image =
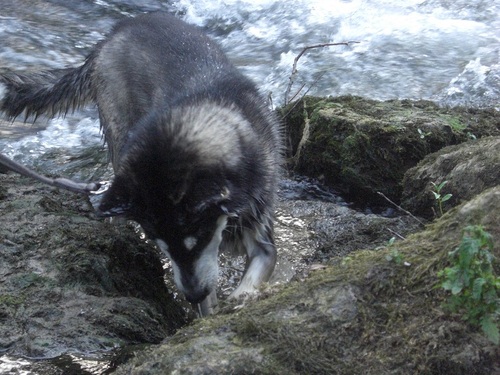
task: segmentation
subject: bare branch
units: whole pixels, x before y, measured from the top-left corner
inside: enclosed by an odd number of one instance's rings
[[[348,46],[352,43],[361,43],[357,41],[349,41],[347,42],[331,43],[327,43],[308,46],[304,47],[299,54],[295,57],[292,69],[292,72],[289,78],[289,82],[285,93],[285,97],[284,104],[288,104],[291,100],[288,99],[290,94],[291,88],[294,82],[294,78],[298,71],[297,66],[299,60],[307,51],[311,49],[328,47],[332,46],[343,45]],[[294,95],[294,99],[303,87],[304,86]]]
[[[386,228],[389,232],[398,237],[402,240],[406,240],[406,238],[400,234],[389,228]]]
[[[408,211],[404,209],[391,200],[385,195],[381,192],[377,192],[377,194],[381,195],[382,197],[401,211],[408,215],[418,222],[420,225],[425,226],[425,223],[423,222]]]

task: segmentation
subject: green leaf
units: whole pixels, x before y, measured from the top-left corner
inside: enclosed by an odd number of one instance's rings
[[[486,284],[486,280],[483,278],[476,278],[473,283],[472,296],[475,300],[479,300],[481,299],[483,286],[484,285]]]
[[[487,254],[482,254],[484,255],[484,259],[479,268],[480,268],[481,273],[485,275],[491,274],[493,270],[491,262],[491,260],[489,260]]]
[[[433,191],[432,192],[436,200],[439,200],[441,196],[440,194]]]
[[[447,194],[441,198],[441,202],[444,202],[448,200],[452,197],[452,194]]]
[[[465,269],[469,269],[471,265],[473,259],[478,252],[479,248],[477,240],[469,237],[464,237],[460,245],[458,254],[459,258],[459,264],[460,268]]]
[[[498,345],[500,342],[500,335],[499,331],[498,326],[493,320],[490,315],[484,316],[481,320],[480,324],[483,331],[486,335],[494,344]]]
[[[487,232],[485,232],[481,227],[479,228],[480,232],[479,237],[481,241],[481,247],[485,247],[489,249],[491,251],[493,251],[494,244],[493,243],[493,238],[491,234]]]
[[[493,309],[494,308],[500,307],[499,302],[498,294],[494,288],[489,289],[483,293],[483,298],[482,298],[485,303],[492,305]]]
[[[436,189],[439,192],[448,182],[449,181],[444,181],[438,185]]]
[[[447,281],[442,281],[444,282],[440,285],[442,286],[444,290],[451,290],[453,287],[453,282],[449,280],[445,280]]]
[[[460,293],[463,289],[463,285],[461,282],[457,281],[456,281],[451,284],[451,293],[454,295],[456,295]]]
[[[459,271],[460,270],[456,267],[452,267],[454,268],[446,268],[443,270],[442,271],[442,275],[448,280],[455,280]]]

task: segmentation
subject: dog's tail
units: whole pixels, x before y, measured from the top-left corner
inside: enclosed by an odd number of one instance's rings
[[[35,119],[40,115],[45,114],[52,117],[59,113],[66,114],[94,99],[94,91],[91,83],[92,61],[92,56],[80,67],[47,71],[36,73],[20,74],[9,72],[0,74],[0,111],[5,113],[10,118],[15,118],[24,113],[26,119],[33,115]]]

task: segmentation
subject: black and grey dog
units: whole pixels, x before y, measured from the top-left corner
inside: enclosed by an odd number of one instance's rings
[[[253,292],[261,283],[269,279],[276,263],[276,252],[273,236],[273,207],[281,154],[281,136],[278,124],[254,85],[233,66],[218,46],[199,29],[164,13],[153,13],[121,21],[105,40],[99,43],[80,67],[29,74],[7,73],[0,75],[0,110],[12,118],[22,114],[30,116],[63,114],[87,103],[97,103],[102,129],[115,173],[113,183],[102,199],[98,210],[102,216],[124,216],[139,223],[147,234],[171,260],[176,284],[190,302],[197,304],[201,315],[209,315],[217,302],[218,250],[244,250],[248,256],[246,269],[240,284],[233,293],[234,297]]]

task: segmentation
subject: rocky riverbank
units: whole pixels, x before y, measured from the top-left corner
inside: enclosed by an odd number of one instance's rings
[[[500,151],[500,119],[496,110],[443,109],[429,102],[396,101],[380,102],[354,97],[306,98],[280,112],[285,116],[290,171],[309,176],[342,193],[352,205],[340,199],[324,199],[324,195],[284,195],[289,179],[283,182],[277,209],[276,232],[280,257],[274,278],[257,299],[236,303],[223,302],[218,315],[193,321],[187,305],[177,296],[168,275],[164,283],[162,261],[156,249],[141,238],[137,228],[129,224],[113,225],[95,218],[88,198],[59,191],[11,174],[0,175],[0,350],[12,357],[52,357],[67,353],[88,354],[122,348],[125,355],[106,368],[107,373],[130,374],[310,373],[353,374],[481,374],[498,372],[499,350],[482,333],[442,307],[448,293],[437,287],[437,273],[449,264],[447,254],[459,244],[466,224],[482,225],[493,236],[495,256],[500,256]],[[221,269],[221,298],[236,284],[242,264],[224,259]],[[454,195],[444,206],[445,215],[439,215],[431,184],[449,181],[443,191]],[[27,365],[34,373],[65,374],[56,360]],[[380,196],[378,191],[413,214],[418,220],[404,213]],[[93,371],[80,368],[77,373],[104,373],[104,367]]]

